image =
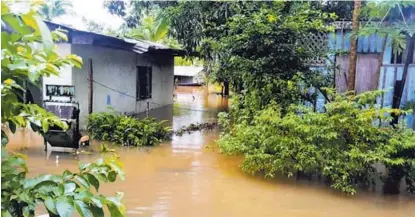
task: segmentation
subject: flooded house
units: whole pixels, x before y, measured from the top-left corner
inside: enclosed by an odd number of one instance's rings
[[[73,87],[74,91],[72,99],[80,103],[80,120],[81,126],[85,124],[85,117],[91,112],[98,112],[107,111],[110,106],[118,112],[127,113],[141,113],[148,110],[173,104],[174,74],[174,56],[181,55],[182,51],[159,44],[142,40],[136,40],[119,38],[76,29],[49,22],[46,23],[51,30],[60,28],[67,31],[68,41],[57,43],[58,53],[63,56],[75,54],[83,58],[83,64],[81,68],[69,67],[62,70],[59,76],[44,77],[42,82],[43,88],[39,90],[31,90],[34,100],[38,103],[45,99],[49,99],[46,89],[47,85],[61,85],[65,87]],[[54,97],[63,99],[66,97]]]
[[[203,84],[204,82],[203,66],[175,66],[174,69],[174,74],[175,84],[181,86],[199,86]]]

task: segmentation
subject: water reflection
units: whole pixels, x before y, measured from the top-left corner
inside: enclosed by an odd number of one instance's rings
[[[301,216],[341,217],[360,216],[385,217],[400,217],[415,216],[415,199],[407,196],[384,196],[380,194],[362,192],[356,196],[350,197],[331,190],[327,186],[304,182],[296,182],[286,179],[266,180],[244,174],[238,167],[241,159],[237,157],[224,156],[219,154],[214,142],[218,135],[218,131],[195,132],[178,137],[177,136],[155,148],[147,149],[125,148],[116,148],[125,167],[126,180],[104,185],[100,189],[101,193],[109,195],[117,191],[125,192],[123,201],[127,207],[127,216],[154,216],[187,217],[201,216],[213,217],[288,216],[292,217]],[[150,111],[150,115],[162,119],[167,119],[174,129],[196,122],[210,122],[215,120],[217,112],[226,109],[228,104],[227,98],[223,98],[217,95],[206,95],[204,89],[192,88],[179,88],[177,96],[177,101],[184,112],[173,115],[173,106]],[[43,141],[40,136],[23,130],[18,132],[13,138],[9,146],[10,150],[21,150],[29,156],[28,163],[31,176],[43,173],[60,173],[65,169],[76,170],[78,162],[87,162],[98,158],[99,154],[74,156],[60,153],[52,153],[48,160],[43,149]],[[93,141],[92,146],[96,150],[99,144]],[[57,155],[59,155],[59,163],[54,162]]]

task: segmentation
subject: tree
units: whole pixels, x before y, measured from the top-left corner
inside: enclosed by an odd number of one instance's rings
[[[354,0],[353,20],[352,21],[352,30],[353,34],[351,39],[350,50],[349,69],[347,82],[348,80],[348,91],[354,91],[355,89],[355,83],[357,55],[357,34],[359,23],[359,12],[361,4],[361,0]]]
[[[40,15],[46,20],[51,21],[55,18],[57,18],[64,15],[72,13],[72,6],[73,8],[72,2],[65,0],[51,0],[46,3],[47,4],[42,5],[39,11]]]
[[[136,27],[140,23],[142,16],[154,10],[157,10],[161,8],[165,8],[171,6],[176,5],[178,1],[131,1],[115,0],[113,1],[104,1],[104,5],[110,13],[122,17],[126,21],[127,27],[132,28]]]
[[[161,42],[168,37],[169,25],[168,20],[159,16],[160,11],[156,10],[142,13],[140,21],[136,27],[128,31],[125,35],[128,37],[137,38],[150,41],[157,42]]]
[[[61,58],[54,47],[54,41],[67,41],[66,33],[59,30],[51,32],[38,14],[37,9],[42,6],[38,1],[22,1],[18,2],[6,1],[1,4],[2,35],[1,46],[1,98],[2,147],[1,176],[1,216],[35,217],[35,209],[39,204],[43,205],[51,217],[70,217],[75,210],[81,216],[104,216],[103,208],[107,207],[112,216],[125,216],[125,207],[121,202],[122,192],[113,197],[108,197],[98,193],[100,182],[114,182],[118,177],[124,179],[124,174],[117,156],[110,153],[103,153],[103,158],[93,163],[79,165],[79,172],[73,172],[66,170],[60,175],[45,174],[30,178],[26,177],[28,170],[23,155],[16,153],[8,154],[5,148],[8,142],[6,131],[13,133],[20,127],[29,127],[34,131],[43,134],[52,126],[57,126],[63,129],[67,127],[65,123],[60,121],[56,116],[35,104],[26,104],[18,100],[25,92],[22,84],[29,83],[39,86],[39,78],[43,76],[58,75],[62,68],[70,66],[81,67],[82,59],[75,55],[71,54]]]
[[[161,15],[161,12],[159,8],[153,8],[150,10],[143,11],[139,18],[141,18],[139,22],[135,27],[129,28],[124,28],[122,32],[123,36],[128,38],[139,39],[160,43],[167,46],[171,48],[180,49],[181,47],[177,40],[169,36],[168,33],[170,28],[169,24],[169,20]]]
[[[234,90],[239,93],[241,106],[251,110],[259,109],[272,100],[277,100],[286,107],[291,103],[297,102],[302,99],[302,92],[299,87],[302,82],[307,82],[305,90],[313,79],[307,77],[315,73],[310,73],[305,61],[313,55],[298,41],[313,31],[325,31],[330,29],[323,24],[334,17],[318,10],[311,10],[311,3],[279,2],[181,2],[175,7],[169,8],[165,14],[169,14],[172,31],[189,55],[202,57],[205,62],[205,68],[211,79],[217,82],[229,83]]]

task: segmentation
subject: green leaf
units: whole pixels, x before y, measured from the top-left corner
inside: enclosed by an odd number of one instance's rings
[[[25,25],[15,16],[12,14],[5,14],[7,15],[2,15],[1,19],[5,22],[10,25],[10,27],[18,33],[23,35],[32,33],[31,32],[31,30]]]
[[[92,209],[91,211],[90,208],[87,204],[82,201],[78,200],[75,200],[74,202],[76,210],[77,210],[81,217],[93,217]]]
[[[117,174],[115,171],[110,171],[108,175],[108,179],[110,182],[114,182],[116,180]]]
[[[65,179],[69,178],[73,173],[68,170],[65,170],[63,173],[62,177]]]
[[[9,141],[8,138],[8,137],[2,129],[1,134],[1,143],[3,147],[5,147]]]
[[[75,178],[75,180],[79,182],[79,184],[80,184],[84,187],[88,189],[89,189],[90,186],[88,181],[83,177],[78,175],[76,175]]]
[[[6,49],[7,48],[9,44],[8,44],[10,40],[10,35],[6,32],[1,32],[1,45],[2,49]]]
[[[91,205],[90,204],[90,209],[92,212],[94,217],[104,217],[104,212],[102,208],[103,207],[98,207]]]
[[[116,206],[111,204],[108,204],[107,207],[110,212],[111,217],[124,217],[125,215],[125,210],[123,213],[123,210]]]
[[[58,185],[56,182],[49,180],[45,180],[47,181],[42,181],[36,184],[33,188],[36,191],[41,193],[42,194],[49,194],[53,192],[54,190]]]
[[[50,197],[48,197],[45,201],[44,203],[46,208],[51,212],[54,214],[58,214],[56,207],[56,204],[54,200]]]
[[[82,175],[87,179],[89,183],[95,187],[96,191],[100,190],[99,189],[99,181],[96,177],[89,173],[86,173]]]
[[[110,162],[109,165],[111,168],[113,170],[118,173],[119,176],[121,180],[124,180],[125,178],[125,174],[121,167],[121,164],[118,162]]]
[[[64,41],[68,41],[68,38],[66,32],[62,31],[64,30],[58,29],[52,32],[52,34],[55,34],[58,38],[58,40],[61,39]]]
[[[90,191],[86,190],[82,190],[82,191],[74,195],[76,196],[74,198],[77,200],[87,201],[91,199],[94,196]]]
[[[16,70],[18,69],[23,70],[27,70],[28,68],[27,64],[25,62],[21,61],[22,62],[19,62],[7,65],[7,67],[11,70]]]
[[[43,120],[42,119],[41,125],[42,123],[42,129],[43,133],[49,132],[48,131],[49,127],[49,123],[47,121]]]
[[[1,216],[4,217],[12,217],[12,216],[9,212],[9,211],[2,209],[1,212]],[[1,5],[3,5],[2,3]]]
[[[69,183],[65,183],[64,186],[64,193],[66,194],[74,192],[76,188],[76,184],[71,182]]]
[[[81,68],[83,63],[82,58],[74,54],[71,54],[67,56],[67,57],[75,67],[80,68]]]
[[[95,205],[96,207],[101,208],[102,208],[103,205],[101,200],[98,196],[98,198],[94,196],[93,198],[91,195],[90,201],[91,199],[91,203]]]
[[[32,211],[29,206],[25,206],[24,208],[23,206],[23,216],[26,217],[33,217],[34,215],[33,216]]]
[[[108,209],[110,212],[112,217],[123,217],[125,214],[126,210],[124,205],[120,202],[119,198],[115,197],[109,197],[105,199],[105,203],[107,204]]]
[[[1,6],[1,15],[5,15],[5,14],[9,13],[9,9],[8,4],[4,3],[2,3]]]
[[[83,171],[84,170],[89,166],[92,164],[88,163],[86,164],[82,163],[79,163],[79,167],[78,165],[79,169],[79,170]]]
[[[42,37],[42,43],[46,51],[47,52],[51,51],[53,46],[53,41],[51,33],[49,29],[40,16],[33,16],[37,24],[39,30]]]
[[[16,126],[14,122],[10,121],[8,123],[10,131],[14,134],[16,131]]]
[[[62,197],[57,198],[56,204],[56,208],[58,213],[60,217],[71,217],[74,209],[73,205],[73,201],[72,198],[68,197],[60,196]]]

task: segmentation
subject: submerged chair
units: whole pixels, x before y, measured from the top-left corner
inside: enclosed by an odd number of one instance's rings
[[[44,106],[46,110],[53,113],[63,121],[67,123],[68,129],[65,130],[57,126],[53,126],[45,133],[44,138],[45,150],[46,152],[48,144],[52,147],[79,149],[79,141],[82,135],[79,130],[79,114],[80,112],[79,107],[79,103],[71,101],[56,101],[48,100],[44,102]]]

